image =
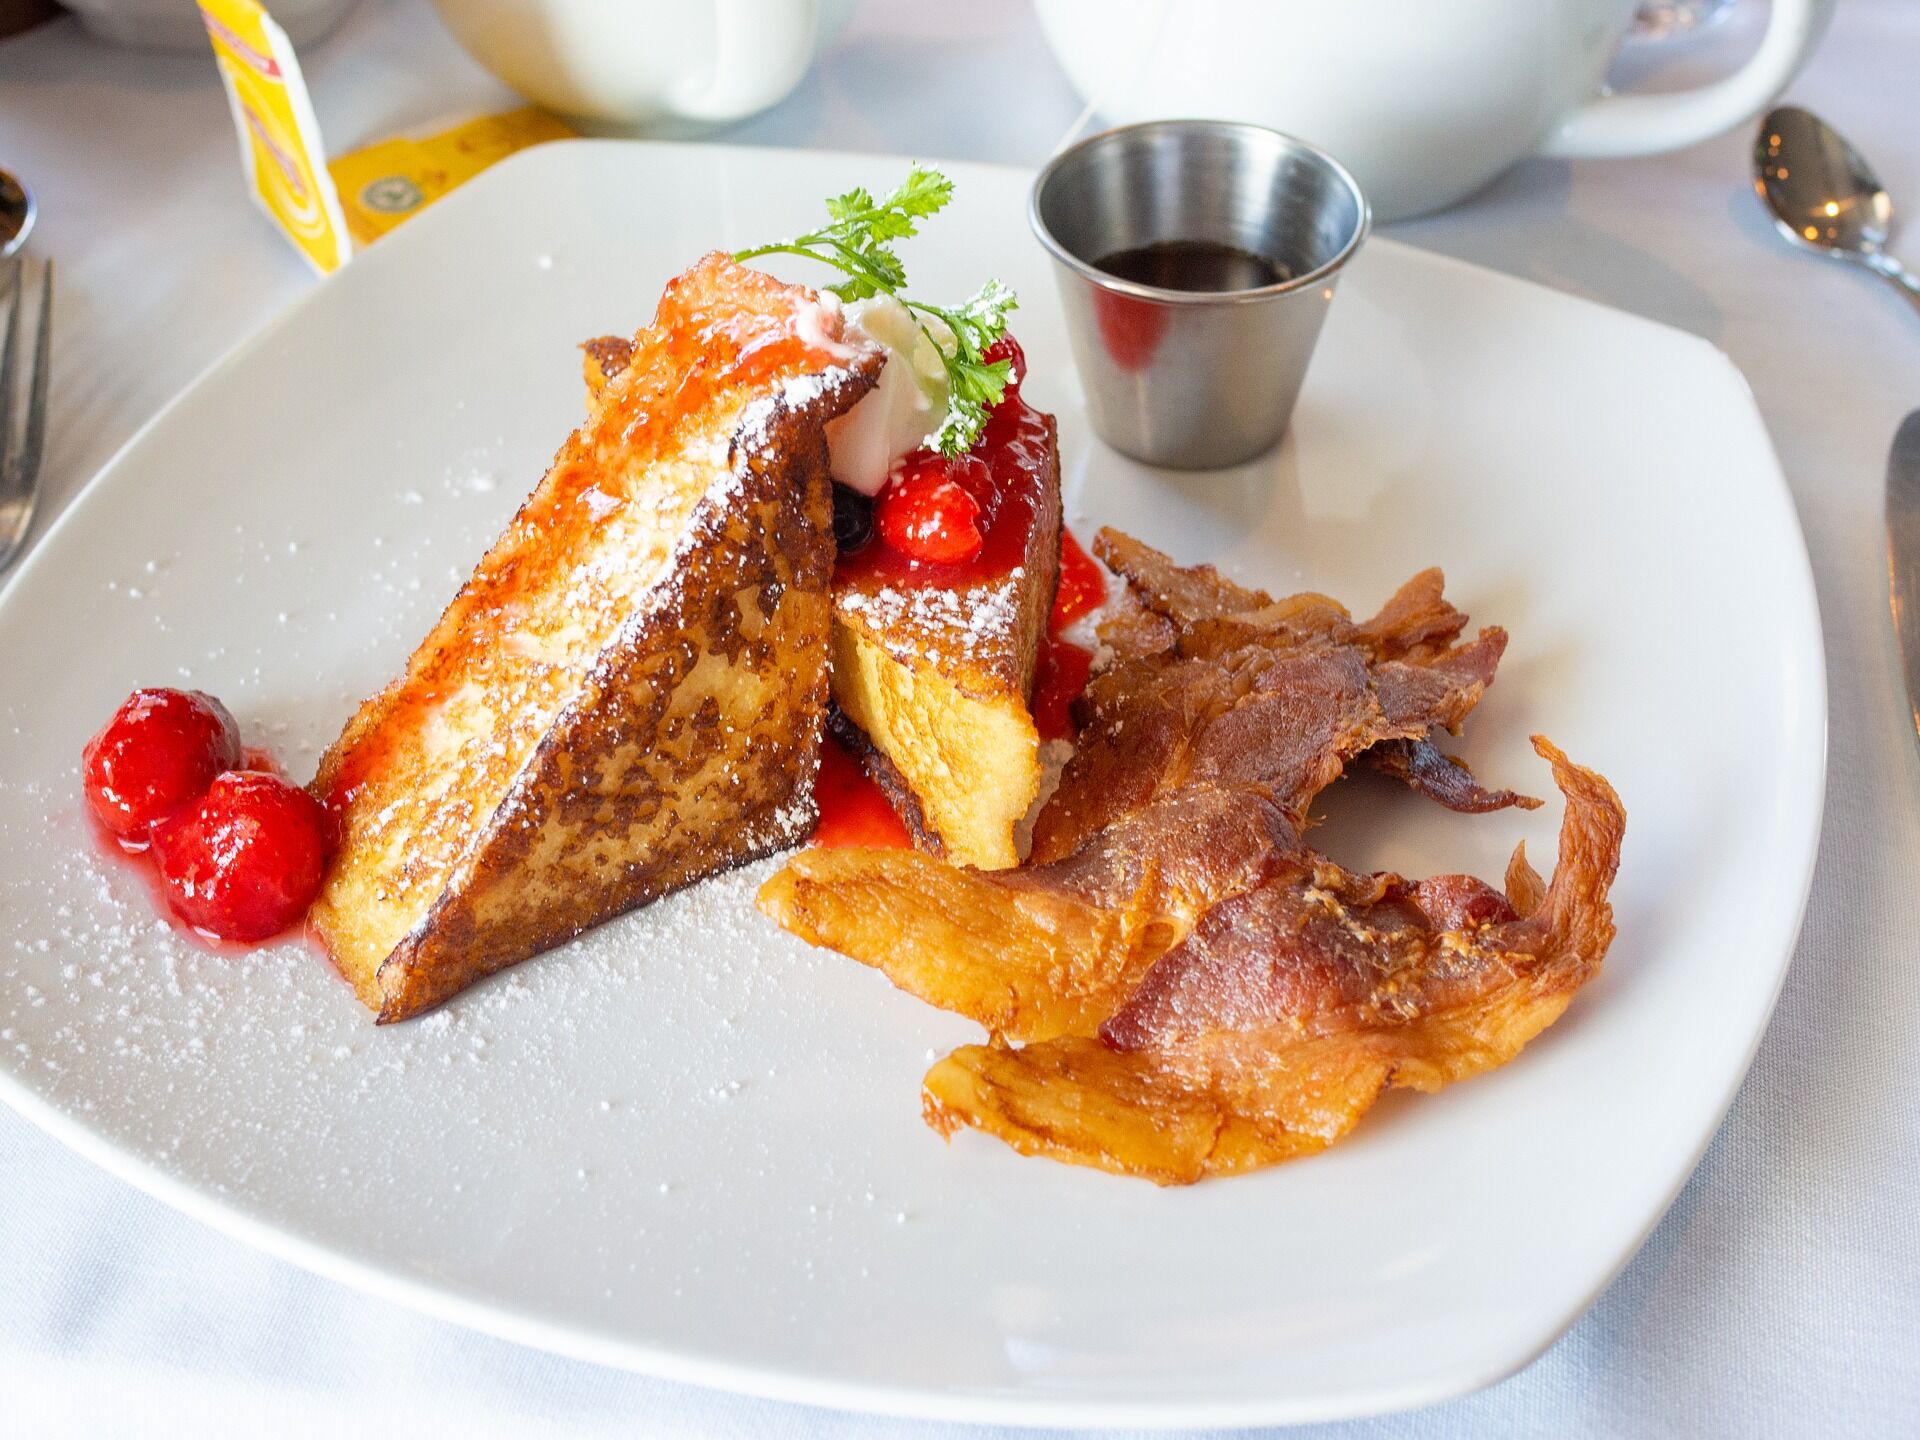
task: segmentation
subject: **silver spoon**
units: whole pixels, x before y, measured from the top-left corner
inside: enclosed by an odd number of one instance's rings
[[[1892,226],[1892,200],[1866,160],[1838,132],[1807,110],[1789,106],[1773,109],[1762,122],[1754,147],[1755,188],[1782,233],[1799,246],[1861,265],[1895,285],[1920,310],[1920,281],[1883,248]]]
[[[37,211],[32,195],[16,177],[4,170],[0,170],[0,263],[13,256],[24,244],[33,225]]]

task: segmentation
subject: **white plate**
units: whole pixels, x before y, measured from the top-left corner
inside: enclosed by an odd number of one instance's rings
[[[1344,282],[1288,444],[1266,463],[1229,475],[1166,477],[1113,457],[1088,437],[1044,258],[1025,230],[1023,174],[955,165],[959,199],[908,251],[917,291],[957,297],[994,272],[1021,289],[1032,398],[1059,413],[1074,523],[1107,522],[1276,590],[1314,586],[1369,608],[1416,568],[1441,561],[1461,604],[1515,638],[1461,748],[1492,781],[1552,792],[1524,737],[1539,729],[1614,779],[1630,811],[1613,956],[1565,1019],[1507,1069],[1432,1097],[1394,1097],[1325,1157],[1178,1192],[1027,1159],[972,1134],[945,1146],[919,1122],[918,1082],[928,1059],[975,1033],[851,962],[792,943],[747,904],[763,866],[676,897],[483,985],[422,1022],[377,1031],[340,981],[303,947],[221,959],[175,939],[135,879],[89,847],[75,767],[82,742],[133,684],[190,683],[226,697],[247,731],[304,774],[360,696],[390,677],[582,409],[576,340],[643,323],[665,278],[703,252],[804,229],[829,192],[898,178],[901,161],[786,152],[584,143],[544,147],[500,166],[375,247],[214,369],[130,444],[40,546],[0,603],[0,1090],[19,1110],[115,1172],[199,1217],[322,1273],[525,1343],[681,1378],[834,1405],[1004,1421],[1185,1424],[1296,1420],[1408,1407],[1496,1381],[1549,1344],[1630,1256],[1690,1171],[1744,1072],[1787,962],[1810,879],[1823,786],[1824,669],[1807,559],[1787,493],[1742,377],[1699,339],[1375,239]],[[1383,785],[1352,780],[1329,794],[1325,846],[1350,863],[1497,875],[1516,838],[1550,856],[1560,811],[1457,817]]]

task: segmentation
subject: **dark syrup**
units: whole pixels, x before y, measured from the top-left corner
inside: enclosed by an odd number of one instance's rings
[[[1163,289],[1196,292],[1216,292],[1256,289],[1280,283],[1291,276],[1287,268],[1261,255],[1218,242],[1175,240],[1114,252],[1096,261],[1097,268],[1124,280]]]

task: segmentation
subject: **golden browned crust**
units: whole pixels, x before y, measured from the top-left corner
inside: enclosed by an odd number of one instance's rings
[[[633,357],[633,342],[626,336],[610,335],[595,337],[582,343],[584,377],[590,403],[597,398],[610,380],[628,367]]]
[[[818,820],[811,797],[826,700],[827,589],[831,571],[831,501],[819,418],[790,413],[770,455],[750,461],[741,494],[697,511],[692,530],[714,540],[688,549],[661,602],[640,612],[587,676],[579,697],[558,717],[449,885],[419,924],[380,966],[381,1022],[403,1019],[431,1007],[488,974],[559,944],[596,924],[715,872],[754,860],[804,840]]]
[[[849,745],[894,807],[920,849],[980,869],[1004,869],[1019,862],[1014,830],[1030,810],[1042,779],[1038,736],[1027,708],[1057,586],[1063,522],[1056,423],[1048,416],[1048,468],[1018,569],[947,592],[901,590],[874,576],[840,576],[835,583],[832,682],[836,704],[860,742]],[[585,376],[590,398],[631,362],[632,346],[620,337],[604,336],[583,343]]]
[[[323,760],[313,788],[340,814],[344,838],[311,916],[335,963],[384,1022],[416,1014],[483,976],[707,873],[798,841],[814,824],[811,792],[825,703],[832,537],[824,425],[872,386],[883,357],[869,348],[842,362],[796,338],[797,310],[811,295],[713,256],[670,284],[655,326],[636,337],[634,369],[607,390],[395,682],[363,705]]]

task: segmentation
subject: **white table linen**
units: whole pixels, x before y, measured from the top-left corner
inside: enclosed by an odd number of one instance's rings
[[[1920,768],[1887,617],[1879,506],[1886,449],[1899,417],[1920,403],[1920,318],[1864,276],[1787,251],[1747,193],[1745,132],[1673,156],[1637,162],[1530,162],[1454,213],[1393,228],[1395,236],[1688,329],[1725,348],[1750,378],[1792,484],[1815,564],[1831,671],[1831,764],[1824,841],[1806,926],[1774,1020],[1727,1122],[1670,1214],[1594,1308],[1534,1365],[1491,1391],[1419,1412],[1301,1433],[1372,1437],[1902,1434],[1920,1430],[1920,985]],[[464,1331],[321,1280],[197,1225],[84,1162],[0,1109],[0,1433],[39,1436],[408,1433],[419,1436],[735,1435],[780,1437],[957,1432],[725,1395],[561,1359]],[[30,180],[43,206],[34,248],[60,264],[47,518],[183,384],[313,282],[242,194],[227,111],[208,56],[166,57],[102,47],[65,20],[0,45],[0,162]],[[1037,164],[1080,110],[1019,0],[962,5],[872,0],[790,100],[725,134],[727,140]],[[336,149],[513,102],[448,41],[424,0],[368,0],[334,36],[302,54],[324,131]],[[1826,45],[1789,96],[1828,115],[1873,158],[1908,211],[1920,208],[1920,6],[1909,0],[1845,0]],[[1752,9],[1706,38],[1629,57],[1623,67],[1668,84],[1741,50],[1756,28]],[[1715,741],[1674,715],[1674,762]]]

